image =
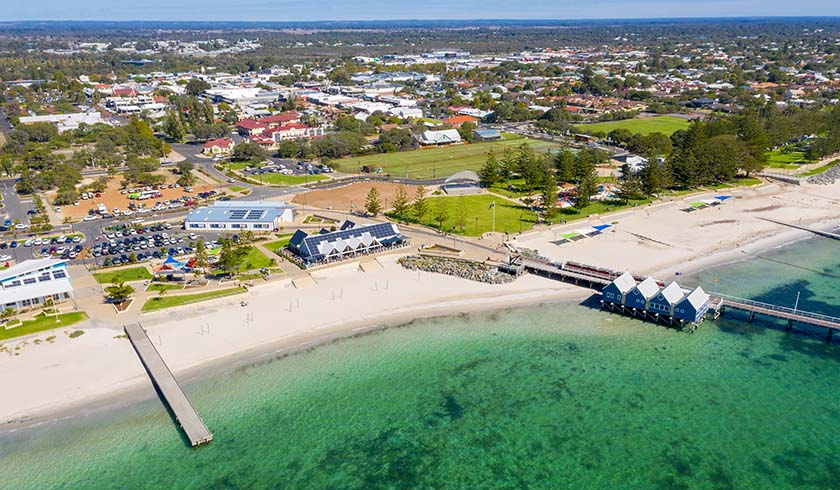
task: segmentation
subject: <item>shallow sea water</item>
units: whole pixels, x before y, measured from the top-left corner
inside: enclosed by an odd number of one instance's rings
[[[840,484],[840,398],[836,375],[840,366],[840,344],[826,345],[819,330],[800,329],[794,334],[763,320],[748,325],[736,314],[702,325],[694,335],[600,311],[592,301],[582,304],[558,304],[421,321],[333,343],[287,357],[267,358],[188,384],[187,392],[216,438],[210,446],[190,450],[157,398],[99,414],[0,435],[0,489],[90,488],[479,489],[564,488],[678,489],[787,488],[837,489]],[[792,302],[800,290],[800,308],[840,315],[840,256],[837,241],[809,240],[680,281],[766,301]]]

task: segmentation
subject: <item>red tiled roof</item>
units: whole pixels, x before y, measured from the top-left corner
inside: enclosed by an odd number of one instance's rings
[[[204,144],[204,148],[220,147],[221,148],[229,148],[233,143],[230,139],[224,138],[218,138],[220,139],[209,140]]]
[[[259,122],[266,123],[282,123],[299,120],[300,116],[295,112],[284,112],[282,113],[265,117],[260,119]]]
[[[250,130],[262,128],[266,127],[266,124],[252,119],[245,119],[238,122],[237,126],[246,129]]]

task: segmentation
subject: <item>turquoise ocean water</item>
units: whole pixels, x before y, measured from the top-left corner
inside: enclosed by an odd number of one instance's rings
[[[704,324],[694,335],[601,312],[589,304],[553,304],[498,312],[419,321],[360,337],[337,341],[291,357],[261,360],[187,385],[188,394],[216,437],[212,445],[189,450],[158,399],[74,419],[0,435],[0,489],[203,488],[238,489],[560,489],[735,489],[840,489],[840,343],[826,345],[819,330],[792,333],[763,321],[750,325],[734,317]],[[741,296],[792,305],[800,291],[800,308],[840,316],[840,244],[822,239],[803,242],[681,280]]]

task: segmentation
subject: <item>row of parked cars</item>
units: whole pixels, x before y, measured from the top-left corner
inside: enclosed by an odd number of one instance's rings
[[[15,248],[22,245],[26,247],[46,245],[56,245],[63,244],[80,243],[82,240],[81,236],[70,236],[60,235],[62,236],[49,238],[36,238],[23,241],[18,241],[14,240],[10,242],[4,242],[0,243],[0,249]]]

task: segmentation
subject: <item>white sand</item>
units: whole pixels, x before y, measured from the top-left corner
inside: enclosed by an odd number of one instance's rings
[[[486,285],[446,276],[406,271],[394,262],[395,256],[378,258],[384,267],[367,267],[363,273],[355,263],[314,272],[306,287],[296,288],[291,280],[255,287],[247,297],[248,306],[239,306],[240,296],[143,315],[142,322],[173,371],[181,377],[212,361],[226,362],[234,356],[314,345],[328,337],[421,317],[588,296],[590,291],[528,275],[509,285]],[[794,222],[826,224],[840,220],[840,183],[827,187],[781,188],[774,186],[731,192],[737,197],[719,207],[688,213],[679,210],[688,202],[678,201],[629,211],[605,218],[604,223],[618,222],[613,231],[578,242],[559,245],[552,244],[555,234],[588,225],[584,222],[518,237],[519,244],[558,260],[571,260],[642,273],[658,273],[664,281],[675,271],[685,271],[748,256],[744,253],[809,236],[808,232],[796,231],[757,219],[758,215]],[[0,370],[3,374],[3,395],[0,402],[0,421],[13,422],[9,427],[41,420],[59,411],[71,411],[110,399],[152,394],[150,383],[128,340],[121,338],[121,324],[110,328],[94,327],[89,323],[71,329],[85,328],[85,334],[72,340],[62,331],[34,336],[42,339],[55,334],[55,342],[35,345],[32,338],[7,342],[0,354]]]
[[[253,288],[249,295],[181,307],[143,316],[141,321],[171,369],[177,374],[203,363],[245,353],[314,345],[324,337],[341,331],[349,333],[416,318],[556,300],[566,297],[587,297],[590,292],[530,275],[511,284],[498,286],[473,282],[447,276],[407,271],[395,263],[396,256],[379,258],[385,267],[362,273],[357,262],[319,271],[315,274],[318,284],[297,290],[289,280]],[[38,338],[56,335],[56,342],[34,345],[32,340],[7,343],[7,347],[20,355],[0,353],[0,370],[3,374],[4,397],[0,407],[0,421],[33,422],[49,414],[98,399],[104,399],[117,392],[146,387],[146,393],[152,394],[151,383],[128,340],[114,337],[123,333],[117,328],[88,328],[83,336],[71,339],[63,332],[41,334]],[[240,299],[247,299],[247,307],[240,306]]]
[[[807,232],[793,229],[758,219],[764,217],[821,228],[840,222],[840,183],[829,187],[811,186],[797,188],[772,185],[757,189],[745,189],[728,192],[713,193],[635,209],[609,216],[601,220],[592,220],[591,224],[613,224],[612,228],[602,234],[573,242],[556,244],[560,234],[584,227],[589,223],[577,223],[517,237],[517,245],[536,250],[553,260],[582,262],[618,270],[629,270],[638,274],[656,274],[663,280],[668,280],[676,272],[686,273],[714,263],[748,258],[748,254],[813,235]],[[682,210],[694,201],[720,194],[735,196],[721,205],[688,213]]]

